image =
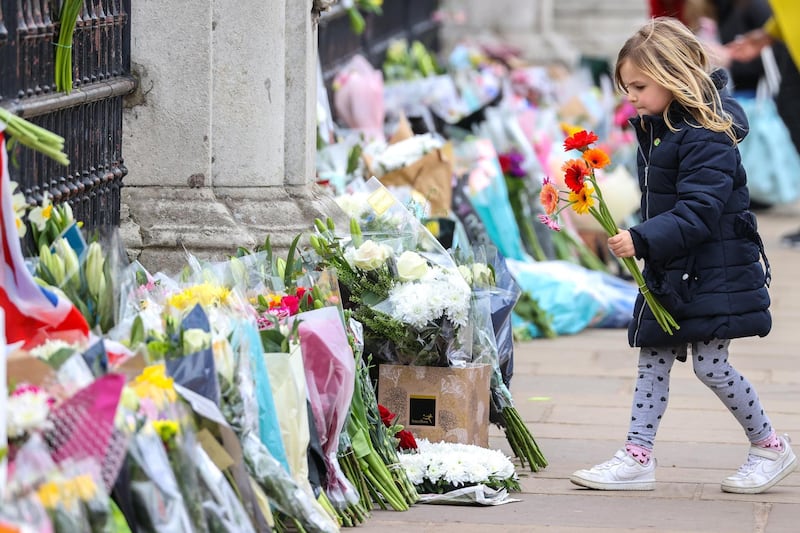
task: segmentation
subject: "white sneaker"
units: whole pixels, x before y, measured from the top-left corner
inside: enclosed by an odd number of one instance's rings
[[[656,461],[652,457],[647,465],[643,465],[627,453],[624,449],[620,449],[610,460],[588,469],[578,470],[569,477],[572,483],[583,487],[600,490],[616,490],[647,491],[655,489],[655,475]]]
[[[757,494],[766,491],[782,480],[797,468],[797,458],[791,449],[789,435],[785,435],[780,438],[783,444],[783,450],[779,452],[772,449],[751,446],[748,453],[747,460],[739,469],[737,473],[724,479],[721,484],[721,490],[725,492],[747,494]]]

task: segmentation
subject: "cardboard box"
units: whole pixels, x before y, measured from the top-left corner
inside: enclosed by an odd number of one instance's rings
[[[393,365],[379,365],[378,398],[379,403],[398,415],[398,422],[418,437],[427,439],[433,442],[445,441],[488,447],[491,365],[472,365],[465,368]]]

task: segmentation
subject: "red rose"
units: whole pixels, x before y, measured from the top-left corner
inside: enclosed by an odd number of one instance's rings
[[[511,172],[512,166],[512,159],[510,154],[506,153],[498,155],[498,160],[503,174],[507,174]]]
[[[385,407],[379,404],[378,406],[380,415],[382,421],[386,427],[390,427],[393,423],[397,415],[391,412]]]
[[[405,450],[417,450],[417,444],[414,435],[410,431],[404,430],[400,430],[396,435],[397,438],[399,438],[399,448]]]

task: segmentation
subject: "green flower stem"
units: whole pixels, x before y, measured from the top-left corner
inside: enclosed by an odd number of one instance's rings
[[[544,456],[515,407],[507,406],[502,411],[502,415],[506,422],[506,432],[507,438],[515,454],[520,460],[523,466],[526,460],[531,470],[535,472],[542,468],[546,467],[548,463]]]
[[[618,258],[628,270],[634,279],[647,304],[650,308],[662,330],[671,335],[680,327],[675,320],[650,291],[646,284],[643,275],[634,258],[630,257]],[[595,183],[595,190],[597,194],[600,211],[594,207],[590,208],[590,212],[601,225],[610,237],[618,233],[618,229],[606,206],[599,189]]]
[[[0,120],[6,124],[6,130],[7,134],[20,143],[45,155],[53,159],[62,165],[69,166],[69,161],[63,150],[65,139],[58,135],[32,123],[10,112],[4,108],[0,107]]]
[[[348,448],[345,452],[340,453],[338,459],[343,472],[347,478],[357,491],[359,495],[358,511],[361,522],[369,516],[368,510],[371,508],[371,502],[369,490],[365,478],[359,467],[352,448]]]
[[[72,48],[73,36],[77,19],[83,6],[83,0],[64,0],[61,7],[60,16],[59,37],[56,45],[55,62],[55,83],[57,91],[71,92],[73,80],[72,75]]]

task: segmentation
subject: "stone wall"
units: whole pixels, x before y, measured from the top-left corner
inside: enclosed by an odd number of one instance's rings
[[[237,246],[253,247],[269,234],[277,247],[285,246],[297,233],[309,229],[322,204],[328,212],[330,199],[315,189],[316,61],[317,33],[310,0],[242,0],[234,3],[224,0],[174,0],[159,2],[143,0],[132,3],[132,70],[139,79],[138,92],[128,100],[124,118],[123,154],[129,171],[123,190],[123,237],[131,254],[152,270],[172,270],[185,263],[184,249],[203,257],[223,257],[234,252]]]
[[[444,49],[450,49],[459,40],[476,38],[507,42],[520,48],[528,61],[543,62],[559,59],[573,65],[582,55],[613,61],[618,50],[625,40],[648,16],[647,0],[490,0],[442,0],[445,23],[442,34]]]

